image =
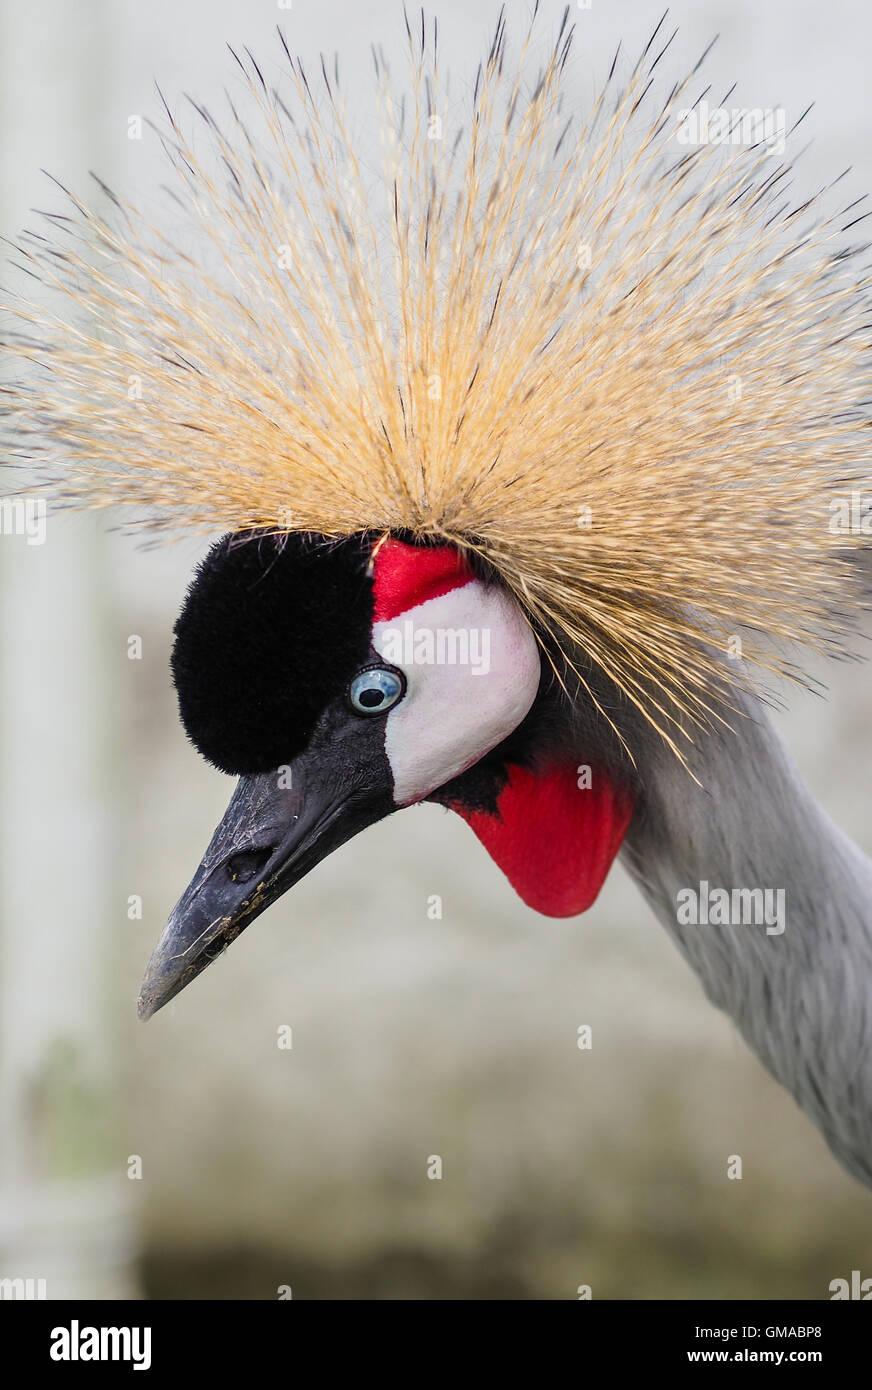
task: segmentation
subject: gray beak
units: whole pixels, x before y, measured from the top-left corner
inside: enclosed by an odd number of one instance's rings
[[[342,764],[332,767],[322,754],[318,758],[306,752],[283,771],[243,776],[191,882],[170,915],[149,962],[138,1002],[139,1018],[148,1019],[199,975],[252,921],[331,852],[367,826],[395,809],[386,776],[377,788],[367,787]]]

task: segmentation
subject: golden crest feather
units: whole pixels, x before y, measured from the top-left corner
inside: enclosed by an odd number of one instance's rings
[[[860,214],[824,193],[791,199],[789,166],[765,144],[679,144],[679,113],[699,103],[696,72],[669,84],[662,22],[625,78],[617,58],[591,110],[578,114],[570,88],[572,32],[566,21],[544,51],[535,21],[513,60],[502,15],[487,56],[457,100],[443,82],[435,24],[406,25],[410,76],[400,97],[384,58],[374,51],[376,107],[371,127],[345,109],[338,70],[321,61],[317,84],[282,42],[282,77],[272,86],[250,54],[241,60],[248,109],[232,98],[222,122],[195,102],[189,134],[168,108],[160,133],[175,174],[166,219],[157,224],[104,187],[102,214],[71,194],[73,217],[50,216],[50,236],[26,232],[17,243],[18,260],[52,292],[35,299],[6,292],[4,348],[23,368],[1,395],[9,457],[71,505],[128,508],[158,527],[299,529],[337,536],[368,528],[442,538],[483,555],[536,620],[599,665],[665,735],[682,714],[707,718],[712,655],[741,633],[746,656],[790,674],[770,639],[833,647],[852,578],[846,552],[864,538],[831,525],[840,501],[868,484],[870,371],[868,277],[853,227]]]

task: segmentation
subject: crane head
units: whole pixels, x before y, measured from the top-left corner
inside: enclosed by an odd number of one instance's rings
[[[139,1002],[140,1017],[148,1018],[195,978],[248,924],[334,850],[366,827],[402,808],[430,798],[462,814],[526,901],[549,915],[568,915],[590,906],[607,872],[632,814],[632,798],[607,775],[585,784],[569,760],[542,752],[534,732],[546,685],[538,641],[520,606],[502,585],[474,571],[459,550],[449,545],[423,545],[362,533],[336,541],[308,533],[227,535],[212,548],[195,576],[176,626],[172,665],[183,725],[196,748],[222,771],[239,776],[236,790],[191,882],[173,910],[148,965]]]

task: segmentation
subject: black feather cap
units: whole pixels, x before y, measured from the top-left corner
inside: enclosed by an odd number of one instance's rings
[[[337,541],[311,533],[250,532],[227,535],[216,543],[196,571],[177,622],[171,664],[183,727],[200,753],[222,771],[239,775],[268,771],[288,762],[304,749],[323,709],[340,695],[369,654],[374,603],[370,562],[371,538],[363,533]]]

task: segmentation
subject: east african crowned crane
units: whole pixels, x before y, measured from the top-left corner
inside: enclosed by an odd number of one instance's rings
[[[189,219],[184,237],[158,230],[108,189],[105,216],[72,195],[73,218],[51,216],[51,236],[25,232],[17,246],[27,270],[67,296],[75,316],[13,296],[6,305],[18,322],[6,344],[36,370],[6,392],[13,453],[71,505],[136,505],[151,523],[223,531],[193,581],[176,628],[173,669],[184,727],[201,754],[240,779],[227,812],[151,956],[139,1008],[149,1018],[324,855],[390,812],[429,798],[459,812],[533,909],[568,916],[591,905],[617,852],[713,999],[816,1123],[849,1171],[872,1183],[872,866],[815,805],[769,726],[755,669],[796,676],[783,642],[841,651],[859,532],[832,525],[847,497],[868,485],[868,284],[847,234],[858,215],[818,197],[790,201],[786,166],[765,138],[689,143],[679,135],[701,101],[692,74],[659,92],[662,20],[621,86],[618,55],[593,109],[580,121],[569,114],[566,83],[572,35],[566,21],[536,67],[536,24],[511,65],[503,16],[465,104],[447,102],[435,29],[421,28],[408,26],[412,101],[396,101],[384,55],[374,50],[384,162],[380,177],[350,134],[337,70],[321,62],[320,93],[285,47],[290,94],[238,55],[259,128],[230,101],[231,135],[196,102],[199,137],[186,136],[169,107],[159,132],[175,170],[174,213]],[[757,910],[767,895],[787,895],[777,917]]]

